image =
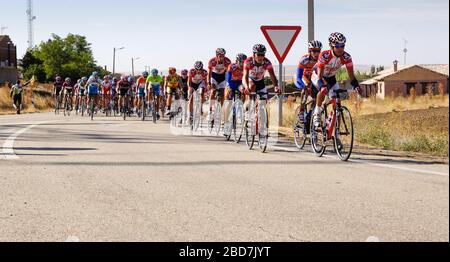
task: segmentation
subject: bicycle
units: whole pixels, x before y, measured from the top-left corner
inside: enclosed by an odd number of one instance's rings
[[[72,100],[72,95],[69,95],[69,93],[65,93],[64,98],[64,116],[70,116],[73,109]]]
[[[232,134],[234,138],[234,142],[239,143],[241,141],[244,131],[245,118],[244,115],[244,106],[242,101],[239,95],[239,90],[234,90],[232,94],[232,104],[228,113],[228,117],[224,125],[224,132],[226,136],[227,141],[231,141]]]
[[[202,102],[201,98],[202,94],[201,93],[201,89],[198,89],[193,92],[193,104],[192,113],[191,126],[191,130],[196,132],[202,124]]]
[[[309,88],[300,94],[301,104],[296,110],[297,122],[293,125],[294,138],[295,144],[298,149],[304,149],[305,146],[308,139],[311,140],[310,136],[312,115],[315,105],[314,93],[313,95],[311,88]],[[312,99],[308,101],[308,98],[312,98]],[[308,109],[309,106],[309,111]]]
[[[245,126],[245,130],[246,142],[249,149],[252,150],[256,141],[256,137],[258,137],[258,142],[261,152],[265,153],[267,149],[269,137],[269,125],[268,118],[267,101],[260,98],[260,94],[255,93],[251,93],[250,98],[250,103],[248,111],[248,116],[246,120]]]
[[[122,109],[122,116],[124,121],[126,121],[127,117],[131,117],[131,107],[130,105],[131,101],[130,96],[130,92],[127,92],[124,99],[124,105]]]
[[[222,122],[221,124],[222,118],[222,108],[221,99],[222,97],[221,92],[217,91],[216,99],[212,101],[215,105],[211,108],[214,109],[210,113],[208,117],[208,130],[211,135],[214,134],[219,135],[220,132],[222,128]]]
[[[61,104],[60,97],[61,99],[60,95],[61,96],[60,94],[56,94],[55,99],[56,99],[55,104],[55,115],[59,115],[60,111]]]
[[[332,140],[333,142],[334,148],[341,161],[348,161],[350,158],[353,150],[354,140],[354,133],[353,120],[350,112],[347,107],[343,106],[342,107],[340,94],[347,93],[347,90],[333,90],[335,97],[329,102],[324,105],[324,109],[321,115],[321,124],[318,128],[314,127],[314,124],[311,125],[311,131],[312,137],[311,142],[313,151],[317,157],[322,157],[326,150],[328,142]],[[330,104],[333,107],[329,114],[327,108]]]

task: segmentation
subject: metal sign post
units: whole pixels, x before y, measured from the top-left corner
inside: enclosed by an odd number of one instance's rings
[[[279,99],[279,126],[282,126],[283,122],[283,107],[285,88],[283,78],[283,63],[298,36],[302,30],[302,26],[262,26],[261,29],[264,35],[272,49],[279,62],[279,86],[282,90],[282,94]]]

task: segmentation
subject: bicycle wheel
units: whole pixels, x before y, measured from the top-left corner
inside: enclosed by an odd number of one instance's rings
[[[268,112],[264,102],[260,100],[260,103],[258,113],[258,130],[259,146],[261,150],[262,153],[265,153],[267,149],[269,137],[269,129],[268,116]]]
[[[195,94],[194,99],[193,118],[193,131],[198,131],[198,130],[201,125],[202,120],[201,107],[202,107],[200,98],[198,94],[196,92],[196,96]]]
[[[354,140],[354,130],[352,117],[350,112],[347,107],[342,107],[338,113],[336,124],[335,133],[335,137],[334,142],[336,152],[342,161],[348,161],[350,158],[353,150]]]
[[[236,120],[236,110],[235,103],[233,103],[226,114],[227,118],[226,116],[224,125],[223,129],[225,137],[226,135],[226,140],[229,141],[231,140],[231,137],[233,134],[234,129]],[[227,105],[226,109],[228,107]]]
[[[94,109],[95,111],[94,102],[94,98],[89,99],[91,100],[90,103],[90,107],[89,111],[90,109],[90,113],[91,121],[95,120],[94,119],[94,113],[95,115]]]
[[[141,104],[142,104],[141,107],[141,120],[144,121],[145,121],[147,113],[147,107],[145,98],[143,98],[143,100]]]
[[[256,135],[256,115],[255,100],[250,103],[248,114],[248,118],[245,124],[245,129],[246,143],[250,151],[251,150],[252,150],[254,146]]]
[[[60,108],[59,100],[59,96],[56,97],[55,108],[55,115],[59,115],[59,106]]]
[[[244,132],[245,121],[244,112],[244,108],[242,103],[240,100],[236,103],[235,108],[235,114],[233,126],[234,140],[236,143],[240,143]]]
[[[63,109],[64,116],[67,116],[68,114],[68,106],[67,99],[66,97],[64,104],[64,111]]]
[[[157,110],[156,98],[154,98],[152,102],[151,111],[152,111],[153,123],[156,124],[158,119],[157,118],[157,114],[158,110],[157,112],[158,108]]]
[[[219,101],[217,101],[216,104],[214,112],[214,119],[213,134],[218,136],[219,135],[221,130],[222,130],[222,107]]]
[[[129,108],[128,110],[128,96],[125,97],[123,112],[123,120],[126,121]]]
[[[311,120],[311,143],[312,149],[315,155],[319,157],[323,156],[326,150],[327,136],[326,118],[327,114],[325,109],[321,115],[321,124],[319,127],[315,127],[313,121],[314,123],[314,116]]]

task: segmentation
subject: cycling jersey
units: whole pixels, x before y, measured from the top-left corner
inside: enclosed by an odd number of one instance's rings
[[[59,94],[61,91],[63,86],[63,82],[54,82],[54,87],[57,94]]]
[[[239,65],[235,63],[232,63],[228,68],[227,77],[227,81],[242,81],[243,77],[243,68],[239,68]]]
[[[101,85],[102,89],[102,94],[105,95],[109,95],[111,93],[112,87],[112,82],[110,81],[105,81],[107,80],[103,81]]]
[[[244,66],[244,70],[248,70],[249,72],[249,78],[254,82],[256,82],[263,81],[267,70],[273,70],[273,66],[271,62],[266,58],[264,58],[263,62],[260,64],[256,63],[255,59],[252,56],[245,61]]]
[[[177,75],[170,75],[166,77],[167,84],[169,89],[175,89],[179,87],[179,78],[181,78]]]
[[[208,72],[207,71],[203,69],[201,70],[191,69],[189,75],[191,79],[191,83],[194,84],[201,84],[205,82],[208,76]]]
[[[335,76],[337,71],[343,66],[345,65],[346,66],[348,70],[353,69],[353,63],[351,55],[346,52],[340,57],[336,57],[333,52],[332,50],[328,50],[321,53],[319,57],[319,61],[318,62],[314,68],[313,75],[318,73],[319,68],[323,69],[323,77],[327,77],[327,78]]]
[[[231,60],[226,57],[224,58],[222,62],[219,62],[217,57],[213,57],[209,62],[209,70],[216,74],[221,75],[225,74],[226,71],[230,64],[232,63]]]
[[[310,81],[314,66],[317,64],[317,61],[312,58],[308,53],[307,55],[303,56],[300,61],[298,65],[297,74],[297,79],[295,84],[297,88],[302,89],[306,87],[310,84]]]
[[[87,83],[88,89],[88,94],[91,95],[98,95],[100,93],[100,89],[101,81],[96,77],[91,76],[88,81]]]
[[[163,81],[162,77],[159,75],[158,74],[155,78],[155,76],[152,75],[147,78],[147,82],[149,82],[152,86],[157,85],[161,85],[161,84]]]

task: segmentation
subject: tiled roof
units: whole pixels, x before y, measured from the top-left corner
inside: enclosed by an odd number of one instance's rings
[[[416,66],[433,71],[437,73],[445,75],[448,77],[449,75],[449,65],[447,64],[425,64],[421,65],[414,65],[398,66],[398,70],[395,72],[393,67],[386,69],[382,71],[376,76],[361,83],[362,84],[369,85],[374,84],[379,81],[381,81],[385,78]]]

